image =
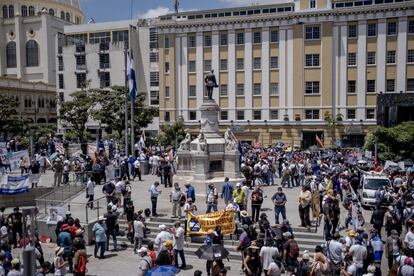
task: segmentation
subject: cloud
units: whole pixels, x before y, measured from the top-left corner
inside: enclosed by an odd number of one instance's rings
[[[155,18],[172,12],[173,11],[168,8],[169,7],[159,6],[155,8],[152,8],[143,13],[139,12],[137,16],[139,18]]]
[[[243,6],[258,5],[277,4],[289,2],[294,2],[291,0],[287,0],[289,1],[283,0],[222,0],[220,1],[228,4],[232,6]]]

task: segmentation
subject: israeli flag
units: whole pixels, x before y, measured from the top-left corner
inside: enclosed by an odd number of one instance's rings
[[[136,86],[136,78],[134,64],[134,62],[131,51],[130,53],[129,51],[128,56],[129,69],[128,76],[129,84],[130,100],[133,102],[135,102],[136,98],[137,87]]]

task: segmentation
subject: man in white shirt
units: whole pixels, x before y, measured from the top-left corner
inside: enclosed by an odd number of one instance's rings
[[[410,229],[405,236],[404,242],[406,247],[406,248],[410,250],[411,256],[413,256],[414,250],[414,224]]]
[[[144,237],[144,227],[145,229],[144,223],[140,220],[138,215],[136,215],[136,217],[133,223],[134,231],[134,254],[137,254],[137,249],[140,248],[141,248],[143,239]]]
[[[279,254],[279,253],[278,249],[274,246],[274,242],[272,238],[268,238],[266,241],[265,246],[262,247],[260,251],[260,256],[262,263],[262,267],[264,268],[265,274],[266,275],[268,275],[267,271],[270,264],[271,263],[273,262],[273,258],[274,256]]]
[[[184,249],[184,229],[180,226],[180,222],[178,221],[174,223],[174,228],[172,229],[173,237],[173,245],[175,262],[175,266],[180,268],[181,269],[185,269],[186,267],[186,262],[183,247]],[[180,255],[181,260],[182,264],[181,266],[178,266],[178,255]]]
[[[243,184],[242,189],[245,195],[244,200],[244,210],[248,211],[247,210],[248,204],[248,200],[250,196],[250,189],[247,185],[247,181],[243,181],[242,186]]]
[[[125,183],[124,181],[120,179],[115,185],[115,197],[117,200],[117,207],[121,207],[120,206],[122,199],[122,190],[125,189]]]
[[[152,175],[156,175],[157,173],[158,166],[159,164],[159,156],[155,154],[155,155],[152,156],[152,168],[151,166],[152,171]]]
[[[87,193],[88,201],[87,205],[92,209],[93,209],[94,191],[95,184],[91,178],[90,177],[87,183],[86,191]]]
[[[158,253],[162,250],[162,246],[164,242],[164,241],[173,239],[172,235],[167,231],[167,229],[166,225],[163,224],[158,226],[161,232],[157,234],[156,238],[155,239],[154,244],[155,246],[156,244]]]
[[[137,159],[134,162],[134,173],[133,180],[135,180],[135,177],[139,176],[138,177],[140,182],[141,180],[142,182],[141,176],[140,161],[141,160]]]

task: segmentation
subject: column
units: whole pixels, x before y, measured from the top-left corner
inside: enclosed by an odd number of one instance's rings
[[[339,86],[340,92],[339,91],[340,97],[339,105],[340,107],[340,113],[344,116],[346,116],[347,96],[347,25],[345,24],[340,26],[340,53],[339,57],[340,63],[340,82]],[[358,55],[358,59],[360,55],[360,53],[359,52]],[[359,84],[359,80],[357,80],[358,86]]]
[[[204,63],[203,50],[203,33],[201,32],[197,32],[196,37],[196,57],[197,55],[196,64],[196,77],[197,83],[196,87],[197,97],[197,118],[201,118],[201,114],[199,110],[203,102],[204,96],[204,82],[203,80],[204,78],[203,74],[204,70],[204,66],[203,61]]]
[[[16,39],[15,37],[16,45],[16,61],[17,65],[16,68],[16,72],[17,78],[25,80],[23,76],[22,75],[23,67],[25,67],[25,61],[24,57],[26,56],[25,51],[26,35],[23,29],[22,23],[21,20],[22,19],[20,15],[15,15],[15,33]]]
[[[42,12],[41,19],[42,28],[41,29],[41,40],[39,44],[39,64],[42,68],[43,80],[46,83],[51,83],[51,76],[49,76],[50,72],[53,72],[53,70],[50,70],[49,62],[50,62],[49,58],[50,56],[56,60],[56,56],[51,56],[49,51],[53,50],[48,48],[52,46],[48,38],[48,32],[50,31],[48,21],[49,16]]]
[[[176,116],[178,118],[182,117],[183,119],[182,98],[182,93],[181,95],[182,87],[182,73],[181,69],[182,61],[182,53],[181,36],[180,34],[176,34],[175,39],[175,73],[176,71],[174,83],[175,81],[175,109],[177,113]]]
[[[406,92],[406,68],[407,56],[406,58],[407,52],[407,18],[405,17],[400,17],[398,23],[398,39],[397,43],[398,47],[397,54],[397,88],[396,92],[400,92],[401,91]]]
[[[357,64],[358,72],[357,77],[358,75],[357,85],[358,89],[357,90],[357,105],[356,120],[365,120],[366,91],[366,27],[367,29],[366,21],[360,21],[358,25],[358,51]]]
[[[269,96],[270,92],[269,91],[269,73],[270,75],[269,68],[269,58],[270,60],[269,54],[270,56],[269,47],[269,29],[270,28],[266,27],[262,29],[262,56],[261,60],[262,64],[262,82],[261,86],[262,96],[262,116],[263,120],[269,120],[269,100],[270,102]]]
[[[212,34],[212,68],[214,71],[218,85],[220,85],[220,70],[219,66],[220,62],[219,45],[219,32],[217,31],[213,31]],[[219,104],[219,98],[220,100],[219,92],[220,94],[219,88],[214,90],[213,97],[217,104]]]
[[[287,60],[287,104],[288,110],[289,120],[293,121],[294,120],[293,115],[293,77],[294,74],[293,69],[293,29],[288,29],[287,32],[287,47],[288,51]]]
[[[376,64],[377,74],[376,87],[377,92],[381,91],[385,93],[386,73],[386,19],[379,19],[378,22],[377,48],[376,59],[377,60]]]
[[[286,106],[286,95],[287,91],[286,86],[286,53],[287,55],[286,48],[286,29],[281,29],[280,27],[279,32],[279,119],[283,119],[284,111],[284,110]]]
[[[228,98],[229,102],[228,119],[231,120],[235,120],[236,118],[236,114],[235,110],[236,104],[236,95],[235,91],[236,87],[236,77],[235,73],[236,71],[235,67],[236,63],[235,50],[235,30],[229,30],[228,33]]]
[[[182,50],[181,57],[182,60],[181,65],[181,81],[182,79],[181,94],[182,96],[181,107],[183,111],[183,117],[185,122],[189,119],[188,116],[188,50],[187,45],[188,47],[187,38],[187,34],[184,34],[182,38],[181,45]]]
[[[252,91],[253,87],[252,82],[252,30],[250,29],[246,29],[245,32],[245,44],[244,61],[245,69],[244,67],[245,83],[244,89],[245,97],[245,120],[252,120],[252,114],[253,100]]]
[[[338,74],[339,70],[338,53],[338,49],[340,44],[339,35],[339,27],[337,26],[333,26],[333,39],[332,46],[333,44],[332,59],[332,71],[333,69],[332,76],[332,104],[333,116],[336,116],[337,112],[337,108],[339,103],[338,98],[339,100],[339,81]]]

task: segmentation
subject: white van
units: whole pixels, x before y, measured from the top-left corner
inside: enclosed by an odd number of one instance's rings
[[[361,202],[362,206],[367,207],[375,207],[375,192],[379,189],[390,185],[391,184],[390,180],[386,176],[378,175],[364,175],[361,179],[360,194]]]

